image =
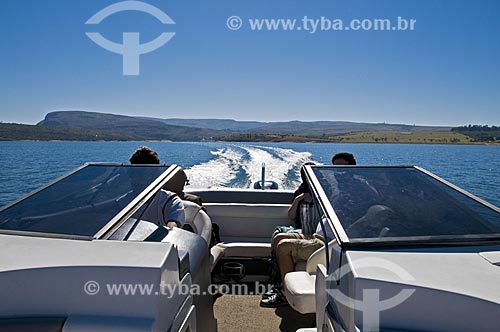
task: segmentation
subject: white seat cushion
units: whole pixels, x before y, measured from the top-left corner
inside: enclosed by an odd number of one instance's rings
[[[224,248],[219,247],[216,245],[211,248],[210,249],[210,256],[211,272],[214,269],[221,257],[223,257],[224,253]]]
[[[315,302],[315,280],[316,276],[303,271],[299,271],[297,272],[291,272],[286,274],[283,287],[283,292],[286,297],[288,302],[292,308],[302,314],[315,313],[316,309]]]
[[[195,233],[199,235],[206,241],[207,245],[209,245],[211,240],[212,234],[212,224],[210,219],[208,215],[202,210],[200,206],[192,202],[188,201],[183,201],[184,210],[185,214],[185,223],[191,225]]]
[[[206,203],[205,206],[212,221],[220,227],[220,237],[223,241],[228,243],[237,242],[270,242],[271,235],[274,231],[275,227],[281,225],[291,225],[292,221],[288,219],[287,212],[290,204],[254,204],[232,203]]]
[[[270,256],[270,243],[256,243],[236,242],[234,243],[219,243],[210,249],[211,257],[211,270],[213,270],[219,260],[223,257],[248,258],[266,258]]]
[[[236,242],[233,243],[218,243],[215,247],[219,250],[223,251],[223,257],[230,257],[261,258],[270,257],[270,243],[258,243]]]

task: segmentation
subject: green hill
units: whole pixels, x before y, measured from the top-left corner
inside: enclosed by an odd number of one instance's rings
[[[171,125],[184,126],[188,127],[201,128],[213,129],[220,130],[243,131],[250,130],[262,127],[269,124],[265,122],[251,121],[240,121],[229,119],[188,119],[172,118],[164,119],[148,117],[139,117],[142,119],[146,119],[150,120],[159,121]]]
[[[39,126],[19,124],[0,123],[0,140],[18,141],[23,140],[36,140],[47,141],[52,140],[75,141],[108,141],[117,140],[121,141],[142,140],[141,137],[131,134],[130,135],[108,131],[88,129],[65,128],[46,126]]]
[[[362,123],[339,121],[317,121],[311,122],[293,121],[291,122],[284,122],[270,123],[265,126],[252,130],[253,133],[262,134],[278,134],[315,137],[322,138],[330,136],[359,132],[380,131],[414,132],[423,131],[431,132],[442,131],[449,131],[452,127],[437,127],[419,126],[399,124],[373,123]]]
[[[500,126],[477,125],[469,125],[467,126],[463,126],[451,129],[453,131],[465,135],[471,138],[471,141],[476,142],[487,142],[491,143],[493,142],[500,143]]]
[[[75,111],[58,111],[47,114],[44,120],[37,124],[37,126],[44,126],[99,130],[110,130],[121,133],[125,135],[132,135],[138,137],[143,140],[161,140],[184,141],[198,141],[214,137],[220,137],[225,136],[227,132],[218,130],[194,128],[189,127],[168,125],[159,121],[145,119],[134,117],[119,115],[93,112]]]
[[[297,121],[275,122],[241,121],[226,119],[187,119],[169,118],[165,119],[153,118],[140,118],[150,120],[159,121],[167,124],[184,126],[198,128],[202,128],[222,130],[229,130],[242,133],[266,135],[288,135],[303,136],[321,138],[325,136],[337,135],[358,132],[381,131],[416,132],[422,131],[427,132],[450,131],[451,127],[420,126],[400,124],[372,123],[362,123],[343,121]]]
[[[83,141],[138,140],[200,141],[205,140],[239,141],[312,142],[375,143],[473,144],[481,142],[492,143],[498,142],[500,136],[499,127],[472,125],[454,128],[446,127],[419,126],[400,124],[372,123],[360,123],[341,121],[318,121],[310,122],[298,121],[276,122],[240,121],[225,119],[159,119],[80,111],[59,111],[48,113],[44,119],[35,126],[18,124],[0,124],[0,140],[79,140]]]

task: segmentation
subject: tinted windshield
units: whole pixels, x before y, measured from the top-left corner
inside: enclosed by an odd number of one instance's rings
[[[463,194],[415,168],[401,168],[313,167],[313,171],[326,195],[349,239],[396,237],[448,236],[489,235],[500,234],[500,213]]]
[[[167,166],[125,166],[91,165],[85,167],[8,208],[0,212],[0,229],[74,235],[93,236],[119,212],[124,208],[167,169]]]

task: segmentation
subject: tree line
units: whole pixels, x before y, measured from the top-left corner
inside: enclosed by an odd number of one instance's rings
[[[470,137],[472,141],[479,142],[496,142],[500,141],[500,126],[477,125],[473,125],[469,124],[469,125],[457,127],[451,130]]]

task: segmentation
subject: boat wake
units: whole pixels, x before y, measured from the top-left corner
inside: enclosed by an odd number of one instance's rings
[[[262,163],[266,164],[266,179],[274,181],[278,184],[280,189],[294,189],[300,184],[300,167],[306,162],[311,161],[311,153],[307,152],[298,152],[291,149],[272,147],[241,145],[236,145],[211,151],[214,158],[206,162],[195,165],[186,170],[191,186],[197,188],[229,187],[234,188],[251,188],[252,184],[261,179],[261,171]]]
[[[214,158],[204,163],[192,166],[192,167],[185,170],[191,185],[197,188],[207,188],[224,186],[237,178],[238,172],[243,155],[240,151],[230,148],[225,148],[223,149],[219,149],[210,153],[214,156]]]

